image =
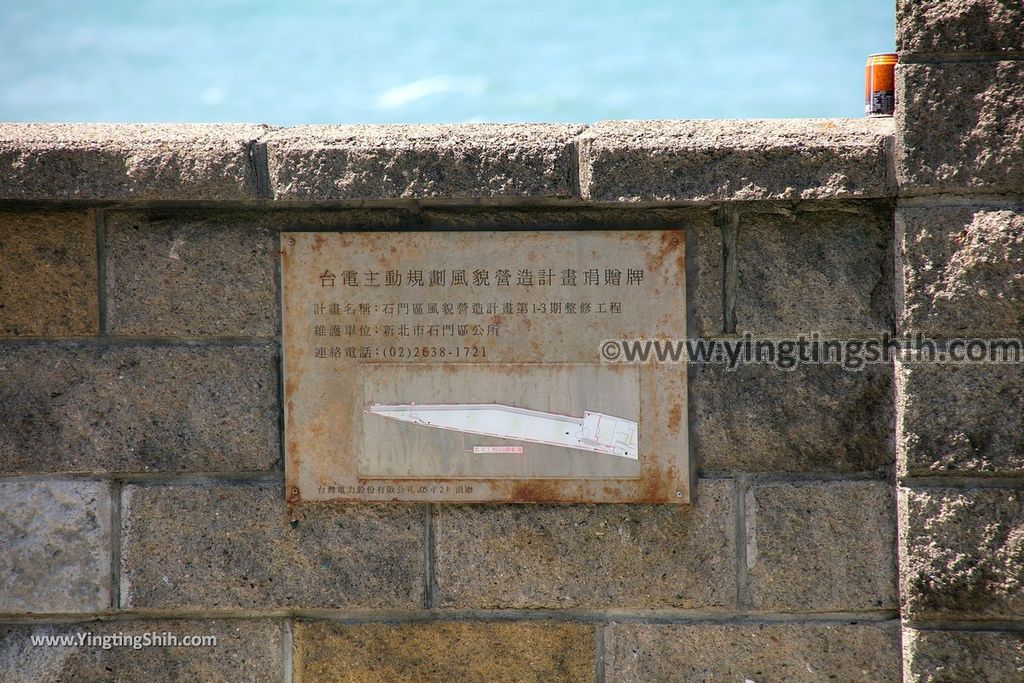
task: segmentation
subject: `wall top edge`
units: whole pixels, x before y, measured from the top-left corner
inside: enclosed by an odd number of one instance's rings
[[[731,120],[663,120],[603,121],[593,124],[312,125],[281,128],[262,124],[108,124],[0,123],[0,201],[173,201],[190,202],[273,200],[300,202],[441,199],[579,199],[618,202],[685,202],[832,199],[893,196],[889,169],[893,122],[885,119],[735,119]]]
[[[629,121],[600,121],[587,128],[581,138],[599,143],[650,145],[667,144],[707,147],[738,147],[763,148],[775,146],[788,147],[797,144],[812,144],[825,147],[829,146],[872,145],[894,134],[893,118],[860,118],[820,119],[804,118],[800,119],[712,119]]]
[[[827,135],[839,133],[870,135],[891,135],[893,131],[892,119],[830,118],[779,118],[775,119],[647,119],[603,120],[592,123],[466,123],[440,124],[313,124],[282,127],[259,123],[92,123],[0,122],[0,144],[8,146],[26,142],[51,144],[97,142],[142,143],[221,139],[276,140],[315,135],[327,140],[364,139],[387,141],[423,137],[431,138],[446,134],[461,138],[485,138],[491,135],[525,134],[576,135],[585,133],[592,137],[623,130],[650,130],[668,133],[684,134],[694,131],[719,131],[736,134],[750,134],[751,130],[783,138],[794,133]]]

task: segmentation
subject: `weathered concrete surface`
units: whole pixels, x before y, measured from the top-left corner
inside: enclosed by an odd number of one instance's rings
[[[439,606],[463,608],[600,608],[730,607],[735,605],[735,486],[731,480],[700,480],[697,489],[697,502],[692,506],[581,505],[439,506],[434,511],[436,593]]]
[[[269,195],[277,199],[307,201],[490,198],[576,198],[581,183],[584,198],[614,201],[662,200],[691,201],[879,197],[893,194],[886,160],[892,133],[891,121],[829,120],[603,122],[589,129],[573,124],[482,124],[411,126],[305,126],[281,129],[252,125],[3,124],[0,128],[0,199],[47,200],[55,199],[212,201],[257,199]],[[269,178],[263,178],[265,153]]]
[[[959,192],[1021,193],[1024,189],[1024,61],[1001,61],[997,62],[965,62],[926,64],[902,64],[897,66],[897,93],[896,128],[895,165],[901,195]]]
[[[307,506],[290,515],[286,514],[283,491],[278,483],[208,483],[204,484],[130,485],[124,488],[122,520],[122,601],[124,607],[201,609],[308,608],[371,608],[414,609],[423,605],[424,569],[423,553],[425,513],[422,506],[398,505]]]
[[[688,320],[692,328],[691,334],[701,337],[709,337],[724,333],[725,329],[724,276],[724,239],[722,231],[714,222],[710,214],[705,214],[700,221],[696,221],[694,230],[687,234],[687,247],[691,267],[687,273],[687,287],[686,300],[689,311]]]
[[[914,620],[937,619],[1017,619],[1024,610],[1024,500],[1020,490],[987,488],[983,489],[903,489],[900,496],[901,590],[905,618]]]
[[[583,198],[604,201],[667,201],[778,200],[881,197],[894,194],[886,159],[893,130],[891,121],[858,119],[794,120],[657,121],[603,121],[587,129],[580,139],[580,181]]]
[[[283,623],[272,620],[167,620],[134,620],[64,624],[28,624],[0,626],[0,677],[11,683],[78,683],[84,681],[116,681],[120,683],[147,683],[151,681],[267,681],[284,680]],[[150,634],[163,638],[169,633],[179,638],[195,636],[215,636],[216,646],[143,647],[139,649],[115,646],[113,638],[118,635],[135,638]],[[80,633],[97,639],[107,637],[111,647],[103,650],[102,645],[74,647],[42,647],[32,644],[31,637],[79,637]]]
[[[0,124],[0,200],[240,200],[257,198],[256,163],[250,157],[250,144],[269,129],[263,125],[176,124]]]
[[[897,606],[895,504],[890,485],[884,482],[836,482],[799,484],[769,484],[753,486],[746,497],[748,589],[752,606],[763,610],[838,611],[893,609]]]
[[[156,209],[145,211],[108,211],[106,218],[106,286],[108,326],[112,334],[128,336],[232,336],[276,336],[280,323],[280,304],[276,279],[280,240],[287,240],[290,231],[393,230],[419,226],[419,219],[413,211],[398,209],[295,210],[278,208],[264,211],[171,211]]]
[[[24,212],[0,212],[0,336],[83,336],[98,334],[97,256],[95,219],[92,211]]]
[[[897,0],[897,46],[900,53],[929,52],[970,52],[1024,50],[1024,6],[1015,0]]]
[[[809,211],[787,216],[777,214],[742,212],[738,221],[736,266],[737,272],[735,315],[737,333],[752,332],[756,334],[786,334],[818,332],[831,338],[841,335],[861,336],[870,331],[886,331],[892,329],[892,228],[891,207],[878,207],[874,210],[857,207],[842,211]]]
[[[950,207],[946,208],[901,208],[896,211],[896,226],[899,281],[897,295],[899,327],[904,335],[921,334],[943,338],[984,335],[997,337],[1024,336],[1024,209]]]
[[[106,268],[108,324],[111,334],[130,336],[272,336],[278,332],[280,316],[275,274],[278,255],[276,229],[263,217],[251,214],[152,218],[145,213],[114,213],[108,216],[106,222]]]
[[[646,683],[650,681],[753,682],[819,683],[825,681],[840,683],[896,683],[900,681],[900,672],[898,624],[744,624],[740,625],[684,624],[645,625],[612,623],[607,629],[605,675],[608,683]]]
[[[897,400],[896,437],[899,473],[903,476],[959,475],[968,476],[1016,476],[1024,471],[1024,365],[969,365],[897,362]]]
[[[891,465],[893,455],[889,441],[891,428],[891,368],[878,364],[857,371],[848,371],[837,365],[801,365],[788,372],[764,365],[748,365],[729,372],[723,365],[694,366],[690,378],[690,390],[692,419],[690,436],[699,466],[707,472],[803,472],[844,473],[876,471]]]
[[[0,613],[55,612],[83,612],[105,610],[111,605],[111,497],[109,484],[79,480],[19,481],[0,481],[0,554]]]
[[[32,344],[0,347],[0,451],[0,472],[61,472],[244,471],[273,469],[279,462],[276,351],[272,346],[121,346]]]
[[[493,681],[592,681],[594,674],[594,626],[590,624],[538,622],[471,622],[342,625],[323,622],[297,622],[294,629],[295,683],[311,683],[321,681],[460,681],[486,683]]]
[[[463,124],[459,125],[430,125],[302,126],[279,130],[266,137],[270,185],[275,200],[366,200],[444,198],[568,198],[576,195],[576,138],[583,126],[563,124]]]
[[[922,631],[907,628],[903,634],[903,645],[907,683],[954,683],[969,682],[1014,683],[1021,680],[1024,669],[1024,633],[1016,632],[984,631],[967,632],[959,631]]]

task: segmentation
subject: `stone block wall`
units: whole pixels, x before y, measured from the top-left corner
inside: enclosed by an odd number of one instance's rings
[[[696,479],[693,505],[284,505],[278,244],[287,231],[683,228],[687,236],[687,335],[715,340],[819,333],[829,339],[864,339],[887,333],[936,339],[1024,337],[1024,7],[1015,0],[900,0],[898,7],[898,101],[896,120],[688,121],[603,122],[593,125],[334,126],[276,129],[266,126],[0,125],[0,578],[0,681],[244,680],[249,681],[411,680],[726,681],[1018,681],[1024,679],[1024,366],[897,362],[850,371],[835,365],[688,367],[688,426]],[[38,638],[151,634],[217,636],[216,647],[43,646]]]
[[[899,200],[896,212],[896,320],[899,333],[910,336],[920,333],[938,339],[1022,337],[1024,325],[1024,4],[1008,0],[900,0],[897,6],[899,64],[897,68],[896,167]],[[1024,365],[897,364],[895,372],[896,448],[898,478],[901,606],[906,681],[1011,681],[1024,678]]]
[[[892,122],[807,120],[772,122],[615,122],[588,126],[314,127],[281,130],[250,126],[0,126],[0,491],[0,564],[0,669],[7,680],[395,680],[688,680],[899,681],[901,669],[891,367],[806,366],[797,369],[690,367],[689,426],[697,477],[693,505],[285,505],[281,445],[279,239],[290,230],[416,230],[684,228],[687,240],[688,334],[712,339],[819,332],[831,338],[864,338],[894,329]],[[32,637],[92,634],[217,635],[216,648],[42,647]]]

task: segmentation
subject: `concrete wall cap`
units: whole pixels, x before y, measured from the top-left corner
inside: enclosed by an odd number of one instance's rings
[[[281,128],[252,124],[0,124],[0,201],[149,201],[206,202],[269,199],[297,202],[428,200],[588,200],[619,202],[702,203],[717,201],[798,200],[889,197],[895,194],[889,160],[893,127],[891,120],[830,119],[744,120],[604,121],[589,127],[579,124],[311,125]]]
[[[605,121],[590,127],[581,138],[580,171],[582,198],[606,201],[661,201],[694,202],[885,197],[895,193],[889,162],[893,125],[890,119],[791,119],[771,120]]]
[[[270,189],[274,199],[300,201],[491,198],[571,198],[577,196],[575,139],[584,126],[568,124],[460,124],[452,125],[368,125],[302,126],[280,130],[266,137]]]
[[[154,201],[241,200],[257,198],[257,168],[251,157],[251,144],[268,130],[266,126],[242,124],[30,124],[0,124],[0,200],[48,201],[79,200],[105,201],[128,200]]]

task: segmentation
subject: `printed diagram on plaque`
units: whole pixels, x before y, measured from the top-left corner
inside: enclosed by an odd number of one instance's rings
[[[637,460],[637,425],[635,421],[588,411],[580,418],[500,404],[409,404],[385,405],[373,404],[368,409],[369,413],[427,427],[450,430],[466,434],[492,436],[515,441],[522,441],[602,453]],[[524,453],[523,446],[474,446],[472,453]]]
[[[362,384],[365,409],[362,422],[364,442],[358,468],[367,476],[402,476],[499,477],[594,477],[634,477],[639,475],[640,444],[639,433],[640,380],[635,367],[586,364],[415,364],[374,364],[360,375],[373,379]]]

